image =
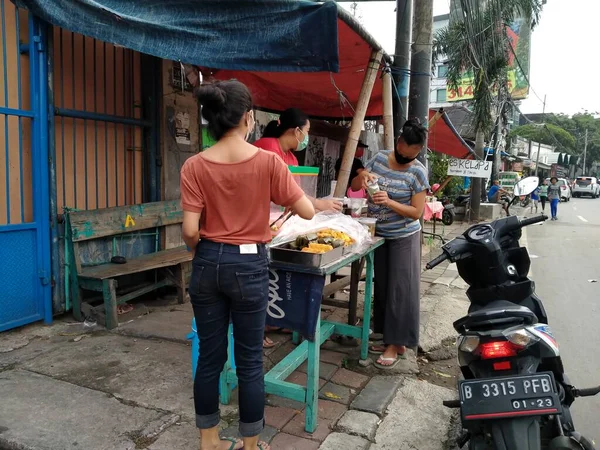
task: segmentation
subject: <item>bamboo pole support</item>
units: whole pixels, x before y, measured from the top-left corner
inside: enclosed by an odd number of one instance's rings
[[[380,66],[383,54],[382,50],[374,50],[371,55],[367,70],[365,75],[352,121],[347,141],[344,150],[342,162],[334,194],[334,197],[341,198],[345,196],[352,166],[355,155],[358,142],[366,114],[373,88]]]
[[[383,116],[384,138],[384,148],[391,151],[394,147],[394,134],[393,111],[392,79],[391,72],[387,67],[383,73],[382,81],[383,83],[382,89],[383,103]]]
[[[443,107],[442,109],[441,107],[429,121],[428,124],[428,130],[431,130],[437,121],[441,118],[444,113]]]

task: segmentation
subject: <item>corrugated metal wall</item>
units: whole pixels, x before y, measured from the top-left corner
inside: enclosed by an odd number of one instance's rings
[[[2,41],[0,48],[2,54],[0,58],[0,106],[3,110],[0,114],[0,225],[29,223],[33,221],[32,174],[32,141],[32,119],[21,114],[16,115],[17,111],[29,111],[31,107],[29,83],[30,71],[28,54],[20,52],[21,43],[28,43],[28,17],[26,11],[17,9],[11,1],[3,0],[0,3],[0,37]]]
[[[144,179],[143,162],[143,130],[141,126],[128,124],[126,119],[139,119],[143,118],[141,79],[141,54],[54,27],[54,98],[56,110],[55,132],[58,210],[67,207],[81,209],[92,209],[141,203]],[[84,115],[77,112],[93,113],[95,116]]]

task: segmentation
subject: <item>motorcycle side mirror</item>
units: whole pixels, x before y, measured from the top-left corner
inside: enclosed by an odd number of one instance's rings
[[[523,179],[514,185],[514,197],[522,196],[526,196],[530,194],[538,187],[539,183],[539,177],[532,176]]]

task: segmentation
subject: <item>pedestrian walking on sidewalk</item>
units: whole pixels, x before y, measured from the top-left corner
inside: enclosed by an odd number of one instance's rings
[[[542,214],[546,213],[545,212],[545,209],[546,203],[548,200],[548,184],[547,180],[544,179],[543,183],[542,184],[539,188],[539,193],[542,210]]]
[[[548,187],[548,198],[550,202],[551,212],[551,220],[557,220],[557,211],[558,205],[560,201],[561,196],[560,187],[558,183],[558,179],[556,177],[552,177],[550,181],[550,185]]]
[[[380,152],[368,162],[365,170],[352,180],[352,190],[367,189],[367,183],[375,180],[381,189],[369,199],[368,210],[371,217],[377,218],[376,235],[385,238],[385,243],[375,251],[374,326],[374,333],[383,333],[384,346],[370,346],[369,353],[380,354],[375,365],[382,369],[393,368],[405,354],[406,348],[416,348],[419,342],[420,286],[421,267],[420,262],[421,228],[419,220],[423,213],[426,193],[429,188],[426,168],[416,159],[425,144],[427,130],[415,119],[406,122],[394,150]]]
[[[540,197],[539,195],[540,193],[540,189],[538,186],[531,194],[531,195],[530,213],[534,213],[534,207],[536,215],[538,211],[538,205]]]
[[[265,325],[269,283],[268,258],[265,243],[270,242],[269,213],[271,201],[294,210],[301,218],[310,219],[314,214],[314,208],[292,176],[284,162],[275,154],[261,150],[245,141],[255,126],[251,95],[246,86],[235,80],[200,85],[196,91],[203,117],[208,121],[208,130],[217,141],[214,146],[188,159],[181,170],[181,196],[184,215],[182,228],[184,241],[194,254],[189,289],[201,348],[194,384],[194,398],[197,426],[200,430],[201,450],[269,450],[268,444],[257,440],[264,427],[263,329]],[[230,319],[233,324],[239,393],[239,431],[243,441],[219,438],[219,379],[228,355],[228,330]]]

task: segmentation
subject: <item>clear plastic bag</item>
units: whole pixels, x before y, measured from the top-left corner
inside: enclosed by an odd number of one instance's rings
[[[346,233],[355,241],[358,247],[371,243],[372,239],[366,228],[356,220],[349,216],[336,212],[327,211],[318,213],[310,220],[304,220],[297,216],[294,216],[284,223],[277,236],[273,238],[270,245],[277,245],[294,240],[297,236],[315,232],[322,229],[329,228]]]

